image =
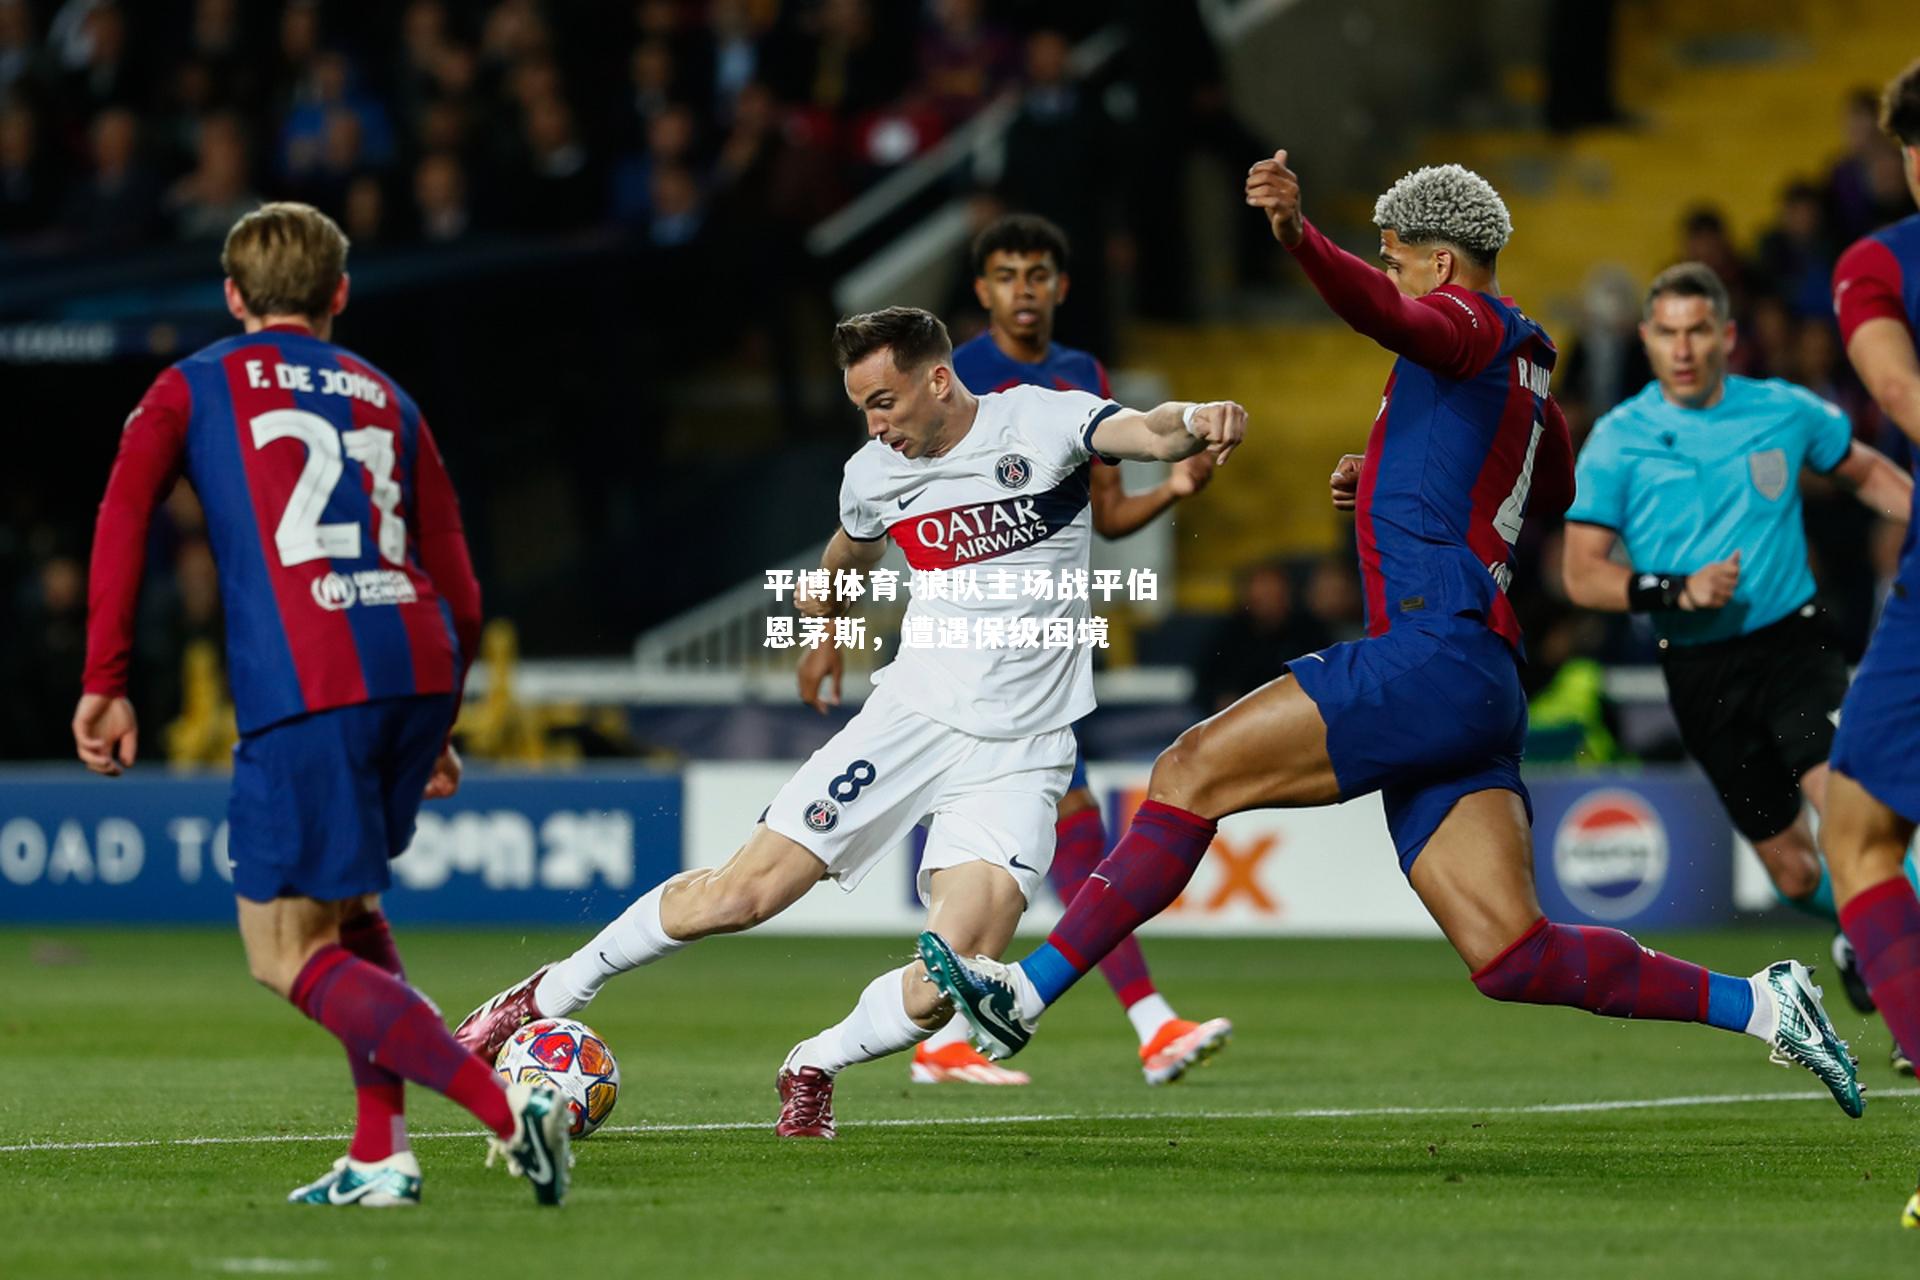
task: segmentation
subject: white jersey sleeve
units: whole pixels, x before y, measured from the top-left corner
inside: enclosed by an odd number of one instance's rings
[[[869,542],[880,540],[887,535],[887,524],[879,507],[869,495],[863,494],[855,462],[850,462],[845,469],[839,497],[840,520],[843,530],[856,541]]]
[[[1120,411],[1122,406],[1108,398],[1080,390],[1058,390],[1028,385],[1009,389],[1004,394],[1017,406],[1016,410],[1036,447],[1051,450],[1048,461],[1075,467],[1095,455],[1091,440],[1094,429],[1107,418]]]

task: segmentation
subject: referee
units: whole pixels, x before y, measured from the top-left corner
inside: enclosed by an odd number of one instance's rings
[[[1639,331],[1656,380],[1600,419],[1576,462],[1577,497],[1567,515],[1563,571],[1569,597],[1588,609],[1650,613],[1657,634],[1671,703],[1685,746],[1707,773],[1736,828],[1751,842],[1782,898],[1831,922],[1836,917],[1830,885],[1801,802],[1822,808],[1834,724],[1848,681],[1844,659],[1831,642],[1809,569],[1797,477],[1803,466],[1834,478],[1877,514],[1904,521],[1913,490],[1910,477],[1879,452],[1853,439],[1842,411],[1799,386],[1726,373],[1736,338],[1726,287],[1708,266],[1690,261],[1665,270],[1649,286]],[[1631,567],[1612,558],[1618,540]]]

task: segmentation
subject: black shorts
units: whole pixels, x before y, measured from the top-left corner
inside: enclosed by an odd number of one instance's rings
[[[1835,719],[1849,683],[1844,658],[1832,641],[1825,613],[1810,602],[1781,620],[1752,633],[1724,641],[1662,647],[1662,663],[1683,743],[1711,780],[1737,829],[1751,841],[1765,840],[1790,828],[1801,811],[1800,777],[1828,758],[1835,731]]]

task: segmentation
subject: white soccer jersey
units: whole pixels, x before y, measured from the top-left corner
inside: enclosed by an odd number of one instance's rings
[[[841,493],[841,521],[848,535],[866,542],[890,536],[902,549],[917,578],[896,657],[874,677],[913,711],[978,737],[1024,737],[1068,726],[1094,709],[1091,654],[1080,633],[1090,608],[1084,587],[1090,547],[1089,475],[1092,430],[1121,406],[1088,392],[1021,386],[979,397],[978,415],[966,436],[945,457],[910,459],[874,440],[848,460]],[[1083,589],[1063,597],[1056,589],[1041,599],[1034,594],[1042,577],[1057,588],[1067,571],[1077,571]],[[948,570],[947,591],[930,596],[927,575]],[[1064,646],[1057,642],[1063,626],[1073,638]],[[995,635],[1007,637],[1004,645],[991,648]],[[963,633],[965,648],[952,644]]]

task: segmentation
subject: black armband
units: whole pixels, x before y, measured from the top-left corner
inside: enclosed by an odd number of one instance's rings
[[[1629,612],[1671,611],[1679,609],[1687,580],[1685,574],[1677,576],[1657,573],[1636,573],[1628,584],[1627,599]]]

